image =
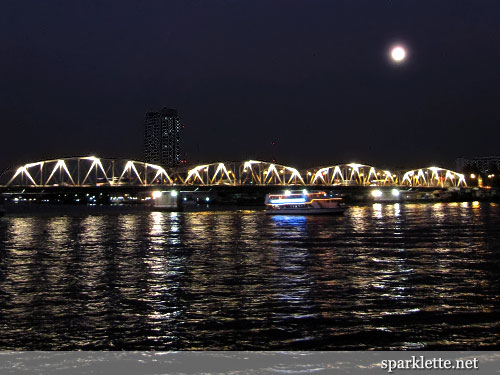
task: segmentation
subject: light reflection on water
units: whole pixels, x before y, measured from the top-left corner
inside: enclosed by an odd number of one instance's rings
[[[469,349],[498,348],[499,287],[500,209],[497,204],[474,203],[384,204],[351,207],[344,216],[269,216],[260,211],[170,213],[166,212],[108,215],[4,217],[0,221],[0,349],[251,349]]]

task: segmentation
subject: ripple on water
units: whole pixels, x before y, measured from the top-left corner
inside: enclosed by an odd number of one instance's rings
[[[68,215],[5,217],[0,220],[0,348],[5,349],[86,349],[160,350],[165,349],[324,349],[499,349],[500,263],[500,206],[480,203],[474,207],[467,204],[441,204],[352,206],[343,217],[268,216],[258,211],[175,213],[158,212],[115,215]]]

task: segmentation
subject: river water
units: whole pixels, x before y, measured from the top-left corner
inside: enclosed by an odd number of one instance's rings
[[[384,204],[351,207],[344,216],[269,216],[260,211],[195,212],[185,213],[151,212],[123,213],[64,213],[9,215],[0,219],[0,349],[49,350],[348,350],[382,349],[475,350],[500,349],[500,206],[494,203]]]

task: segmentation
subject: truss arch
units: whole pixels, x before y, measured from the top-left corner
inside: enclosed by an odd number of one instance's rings
[[[88,186],[101,186],[105,185],[112,186],[143,185],[141,186],[172,184],[172,180],[163,167],[156,165],[132,160],[99,158],[94,156],[83,156],[39,161],[32,163],[28,163],[16,169],[5,172],[2,176],[2,183],[8,186],[32,186],[37,187],[60,186],[73,186],[77,187]]]
[[[307,180],[309,185],[375,185],[380,186],[397,184],[397,176],[390,171],[381,169],[367,165],[355,163],[349,163],[322,167],[311,169],[306,171]]]
[[[249,160],[238,162],[217,162],[193,166],[189,168],[175,171],[172,176],[175,183],[190,185],[304,185],[305,183],[299,171],[292,167],[287,166],[264,161]]]
[[[403,185],[415,187],[457,187],[466,186],[465,176],[457,172],[443,168],[437,167],[429,167],[406,171],[402,177],[401,184]]]

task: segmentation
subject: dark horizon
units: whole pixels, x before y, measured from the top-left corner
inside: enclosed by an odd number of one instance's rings
[[[493,1],[407,1],[403,3],[372,1],[219,1],[207,2],[189,1],[92,3],[88,1],[39,3],[34,1],[5,2],[0,5],[0,36],[2,84],[0,107],[3,141],[0,150],[0,169],[54,157],[90,155],[141,160],[145,112],[165,107],[177,109],[184,125],[183,148],[190,164],[199,161],[258,159],[271,160],[301,168],[355,161],[380,167],[401,168],[423,167],[435,164],[453,169],[457,157],[498,155],[500,80],[500,28],[500,3]],[[408,60],[394,65],[388,56],[390,47],[398,43],[407,47]]]

